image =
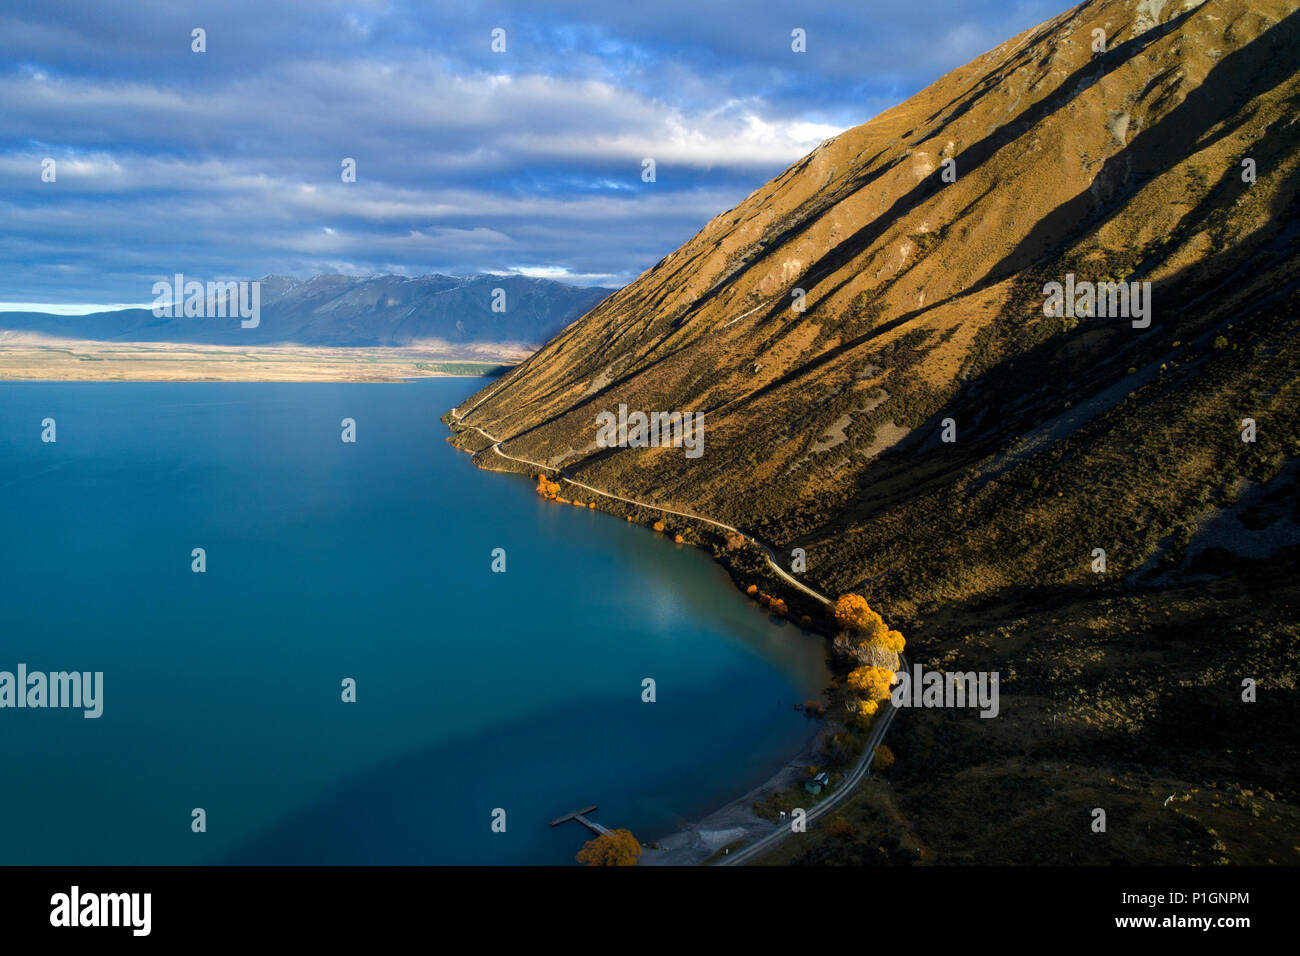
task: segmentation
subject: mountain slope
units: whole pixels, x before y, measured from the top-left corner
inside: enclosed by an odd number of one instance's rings
[[[908,638],[912,660],[928,668],[1001,673],[1001,719],[945,709],[908,711],[889,731],[897,762],[885,782],[876,777],[830,826],[789,847],[789,861],[863,863],[904,860],[1035,863],[1297,863],[1300,843],[1300,621],[1300,375],[1300,15],[1297,0],[1092,0],[1014,38],[876,118],[823,144],[459,408],[454,440],[486,468],[504,465],[471,425],[502,439],[507,451],[618,495],[728,522],[765,540],[783,560],[804,548],[807,582],[829,595],[858,591]],[[600,447],[597,414],[629,410],[705,413],[705,449]],[[819,607],[702,524],[641,507],[627,515],[712,547],[737,581],[780,595],[817,630],[831,630]],[[1151,282],[1151,320],[1044,313],[1049,284],[1075,280]],[[824,766],[845,767],[853,727],[834,735]],[[844,714],[843,687],[828,691],[828,714]],[[1095,807],[1110,814],[1105,835],[1089,827]],[[1259,689],[1258,701],[1243,700],[1243,681]],[[956,181],[944,181],[945,158],[955,160]]]
[[[935,597],[940,575],[949,598],[1036,577],[1072,578],[1088,573],[1087,551],[1103,546],[1117,568],[1136,568],[1186,514],[1173,515],[1170,500],[1203,496],[1233,462],[1290,452],[1284,408],[1294,392],[1294,349],[1285,333],[1296,290],[1296,219],[1300,22],[1291,0],[1173,4],[1108,0],[1084,4],[986,54],[874,120],[828,141],[562,333],[505,380],[466,403],[468,420],[505,439],[513,454],[558,466],[592,484],[728,520],[780,546],[806,548],[811,578],[836,591],[885,573],[876,596],[908,608]],[[1072,274],[1092,281],[1120,277],[1153,283],[1154,321],[1139,331],[1126,319],[1044,317],[1044,284]],[[622,404],[632,409],[706,412],[706,453],[693,460],[674,449],[597,448],[595,416]],[[1008,507],[1023,515],[1034,536],[1000,534],[994,514]],[[1257,446],[1238,441],[1236,420],[1250,414],[1270,422]],[[1116,496],[1109,471],[1133,452],[1129,482],[1153,482]],[[1231,322],[1233,349],[1216,353],[1211,343]],[[1030,465],[1042,472],[1034,490],[1014,488]],[[1190,462],[1167,462],[1191,441],[1201,450]],[[1091,51],[1094,29],[1107,31],[1109,52]],[[941,422],[953,418],[957,442],[940,442]],[[1242,159],[1255,160],[1257,182],[1242,182]],[[956,160],[956,183],[942,182],[943,159]],[[983,515],[975,539],[958,533],[975,522],[969,508]],[[806,312],[791,310],[795,288],[806,291]],[[1051,436],[1010,457],[1022,438]]]
[[[578,287],[551,280],[516,276],[479,275],[466,277],[435,275],[412,277],[389,275],[363,277],[324,275],[305,280],[273,275],[260,279],[261,322],[256,328],[242,328],[239,321],[222,318],[155,318],[149,309],[133,309],[82,316],[59,316],[36,313],[0,313],[0,330],[30,331],[67,338],[123,342],[177,342],[232,345],[291,344],[322,346],[400,346],[428,343],[459,345],[485,343],[537,346],[609,295],[610,289]],[[505,291],[505,311],[492,311],[494,289]]]

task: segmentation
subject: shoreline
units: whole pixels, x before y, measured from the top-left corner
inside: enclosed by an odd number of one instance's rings
[[[763,782],[700,818],[685,823],[669,835],[655,841],[656,847],[645,846],[637,866],[700,866],[731,844],[739,842],[750,845],[773,833],[779,824],[755,814],[752,805],[770,795],[794,788],[807,779],[807,767],[820,762],[826,741],[835,731],[823,717],[820,726],[804,745]],[[572,481],[574,485],[600,497],[644,509],[649,507],[619,496]],[[769,563],[779,570],[770,549],[755,539],[733,528],[761,549]],[[475,428],[490,441],[492,437],[475,426],[464,426],[457,408],[453,408],[444,418],[468,428]],[[469,454],[474,465],[482,470],[497,471],[478,461],[478,454],[453,442],[453,446]],[[791,578],[789,583],[829,604],[828,599]],[[491,447],[501,456],[520,463],[548,467],[505,455],[494,440]],[[824,634],[809,631],[821,639],[829,657],[831,644]],[[722,527],[730,527],[709,519],[691,515],[693,519]],[[736,577],[729,568],[724,568],[735,584]],[[654,511],[673,513],[670,509],[648,508]],[[452,435],[449,441],[458,434],[457,428],[450,428]],[[803,630],[793,619],[791,625]]]
[[[182,343],[104,342],[48,339],[0,332],[0,381],[178,382],[301,382],[392,383],[438,377],[491,377],[503,374],[524,356],[509,346],[494,349],[429,347],[262,345],[244,347]]]
[[[730,845],[742,841],[747,845],[771,833],[778,824],[757,815],[752,808],[753,804],[773,794],[788,790],[807,779],[807,767],[819,760],[825,739],[834,732],[824,720],[807,743],[764,782],[697,820],[684,824],[671,834],[656,841],[657,848],[644,847],[638,866],[699,866]]]

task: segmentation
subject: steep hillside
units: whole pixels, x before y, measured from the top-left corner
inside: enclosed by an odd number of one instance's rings
[[[827,141],[554,339],[514,371],[460,406],[455,440],[487,467],[503,466],[471,424],[499,437],[510,456],[544,462],[587,484],[660,507],[719,519],[755,534],[787,562],[795,547],[808,554],[803,579],[831,595],[857,590],[907,635],[917,662],[1002,672],[1003,720],[924,710],[897,722],[898,778],[906,784],[847,810],[840,837],[799,851],[802,859],[864,861],[884,844],[955,861],[1297,862],[1300,632],[1295,619],[1300,550],[1297,472],[1300,384],[1300,4],[1295,0],[1090,0],[1007,42],[871,121]],[[704,412],[704,454],[689,458],[681,448],[601,447],[596,416],[619,410]],[[1151,283],[1146,315],[1045,314],[1050,284]],[[698,524],[667,515],[668,530],[713,547],[741,584],[752,579],[824,628],[816,606]],[[1122,807],[1113,839],[1094,840],[1083,808]],[[1168,794],[1205,794],[1204,814],[1172,820]],[[1257,706],[1240,702],[1243,678],[1268,689]]]
[[[1300,225],[1296,220],[1300,21],[1294,0],[1170,4],[1101,0],[1083,5],[1002,45],[870,122],[828,141],[562,333],[506,379],[461,406],[517,456],[547,462],[597,486],[730,521],[781,547],[808,550],[808,577],[835,592],[871,579],[876,598],[906,608],[1017,583],[1087,576],[1092,548],[1106,548],[1114,575],[1136,568],[1236,471],[1274,468],[1296,450],[1294,322]],[[705,412],[705,454],[689,459],[680,449],[598,448],[595,416],[624,404],[631,409]],[[1152,283],[1150,327],[1137,330],[1128,318],[1044,317],[1044,284],[1087,279]],[[1237,435],[1243,416],[1258,420],[1258,441],[1247,445]],[[1109,50],[1093,53],[1093,30],[1105,30]],[[956,182],[942,181],[945,158],[956,160]],[[954,420],[956,442],[940,441],[946,418]],[[795,289],[806,293],[806,312],[792,310]],[[1242,182],[1246,158],[1254,160],[1257,180]]]
[[[292,344],[318,346],[399,346],[440,343],[452,346],[485,343],[538,346],[610,294],[610,289],[577,287],[556,281],[518,276],[369,276],[322,275],[306,280],[270,275],[260,280],[261,322],[256,328],[242,328],[239,322],[221,318],[156,318],[149,309],[124,310],[83,316],[61,316],[38,313],[0,313],[0,330],[35,332],[72,339],[123,342],[177,342],[232,345]],[[505,290],[504,311],[492,310],[494,289]]]

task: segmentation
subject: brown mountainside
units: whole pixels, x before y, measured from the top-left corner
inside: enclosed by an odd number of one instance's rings
[[[548,463],[598,487],[729,521],[780,547],[807,549],[810,579],[836,592],[882,575],[877,599],[911,604],[1047,577],[1088,574],[1088,551],[1103,546],[1116,568],[1137,568],[1189,512],[1236,458],[1294,451],[1272,410],[1294,397],[1290,348],[1274,342],[1295,299],[1300,21],[1294,0],[1173,2],[1099,0],[1082,5],[1005,43],[875,119],[829,140],[561,334],[504,380],[463,404],[468,421],[502,438],[512,455]],[[705,411],[706,452],[689,460],[680,449],[599,448],[595,416],[622,404],[630,409]],[[1127,318],[1045,318],[1043,285],[1071,273],[1081,282],[1123,278],[1152,283],[1151,327],[1137,330]],[[1015,495],[1015,513],[1037,531],[1028,539],[1005,540],[987,520],[973,538],[958,532],[1012,504],[1002,494],[1034,457],[1040,474]],[[1252,448],[1238,440],[1238,418],[1269,420],[1268,437]],[[1230,323],[1233,350],[1211,348]],[[957,441],[939,441],[945,418],[953,419]],[[1143,414],[1106,415],[1118,405],[1142,405]],[[1242,161],[1254,160],[1257,182],[1244,183]],[[1093,51],[1094,30],[1106,31],[1107,52]],[[795,288],[806,293],[806,311],[792,310]],[[955,160],[956,181],[942,179],[946,158]]]
[[[505,451],[617,495],[727,522],[754,534],[787,562],[793,548],[807,551],[806,581],[830,596],[857,590],[907,635],[913,660],[931,667],[1000,672],[1003,720],[932,710],[908,712],[889,732],[898,765],[852,800],[834,830],[791,848],[792,860],[842,862],[924,858],[948,862],[1298,862],[1300,825],[1300,627],[1293,609],[1300,598],[1300,425],[1296,415],[1300,361],[1300,3],[1295,0],[1090,0],[1000,46],[869,122],[829,140],[570,327],[515,370],[461,405],[455,440],[487,468],[505,464],[465,422],[502,439]],[[623,404],[631,410],[704,412],[704,449],[600,447],[596,417]],[[754,581],[826,630],[818,606],[765,570],[762,560],[697,523],[642,507],[628,515],[713,548],[741,585]],[[1150,283],[1150,317],[1044,314],[1045,285],[1076,281]],[[1088,829],[1091,807],[1112,813],[1105,839]],[[1261,687],[1258,702],[1242,703],[1244,678]],[[846,704],[829,690],[830,714]]]

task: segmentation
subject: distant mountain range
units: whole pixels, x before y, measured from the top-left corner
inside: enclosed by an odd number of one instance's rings
[[[399,346],[427,344],[466,345],[494,344],[537,347],[599,303],[613,291],[607,288],[575,286],[558,281],[514,275],[418,276],[381,275],[364,277],[325,275],[304,279],[273,275],[260,279],[260,322],[256,328],[243,328],[237,318],[156,318],[150,309],[128,309],[73,317],[29,312],[0,313],[0,330],[31,332],[66,338],[111,342],[157,342],[230,345]],[[504,311],[492,310],[496,289],[504,291]]]

